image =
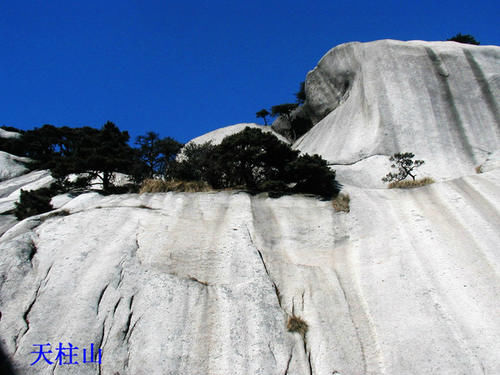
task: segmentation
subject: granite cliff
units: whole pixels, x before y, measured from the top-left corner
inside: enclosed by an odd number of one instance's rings
[[[293,145],[301,151],[320,154],[331,162],[351,199],[350,213],[336,212],[331,203],[300,195],[275,199],[238,192],[130,194],[103,197],[95,193],[54,199],[55,211],[16,222],[11,215],[1,215],[0,260],[0,336],[2,349],[20,374],[321,374],[500,374],[500,246],[500,170],[498,160],[500,145],[500,47],[470,46],[453,43],[379,41],[371,43],[349,43],[330,50],[306,77],[307,111],[317,124]],[[436,184],[409,190],[387,190],[379,180],[389,169],[388,155],[400,151],[412,151],[426,162],[421,174],[435,178]],[[89,349],[90,343],[103,350],[101,363],[82,363],[81,350],[78,365],[31,364],[36,358],[35,345],[52,344],[52,362],[59,342]],[[0,207],[4,213],[11,209],[23,185],[42,186],[51,180],[42,170],[0,182]],[[306,332],[289,332],[286,323],[298,316],[307,324]],[[241,125],[214,132],[216,138],[240,129]]]

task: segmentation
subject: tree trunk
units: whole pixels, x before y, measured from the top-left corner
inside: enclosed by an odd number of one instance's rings
[[[109,191],[110,183],[110,173],[108,172],[103,172],[103,190],[104,192],[108,192]]]

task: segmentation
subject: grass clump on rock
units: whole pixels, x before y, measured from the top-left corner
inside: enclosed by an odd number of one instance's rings
[[[388,185],[388,188],[399,188],[406,189],[420,187],[431,184],[435,182],[434,179],[433,179],[429,177],[413,180],[396,181],[392,182]]]
[[[205,192],[213,190],[206,182],[202,181],[194,181],[172,180],[164,181],[166,180],[152,179],[145,179],[141,185],[139,192],[140,194],[145,193],[170,192]]]
[[[339,194],[337,197],[332,200],[332,205],[336,212],[346,212],[346,213],[350,212],[350,198],[348,194]]]
[[[288,331],[291,332],[296,332],[298,333],[304,338],[308,330],[308,324],[300,317],[293,315],[288,318],[287,327]]]

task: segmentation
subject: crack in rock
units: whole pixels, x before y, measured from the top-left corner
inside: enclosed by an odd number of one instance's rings
[[[129,313],[127,321],[124,332],[125,333],[124,338],[126,337],[128,333],[130,328],[131,320],[133,313],[132,307],[135,295],[132,295],[130,299],[129,306]]]
[[[288,375],[289,368],[292,360],[293,352],[293,346],[292,349],[290,352],[289,358],[287,362],[285,370],[284,375]]]
[[[268,342],[268,347],[273,358],[275,364],[277,364],[277,361],[273,350],[271,346],[271,344],[272,343]]]
[[[358,341],[360,348],[363,364],[364,369],[363,370],[365,374],[367,371],[367,362],[365,350],[363,342],[360,335],[359,328],[355,321],[353,317],[351,303],[347,297],[343,283],[336,270],[333,270],[338,281],[338,284],[342,292],[345,301],[347,306],[348,314],[355,331],[356,337]]]
[[[38,250],[38,249],[34,241],[32,239],[29,246],[29,250],[28,259],[30,263],[32,269],[33,267],[33,258],[37,252]]]
[[[132,334],[138,322],[141,320],[142,316],[140,316],[135,322],[129,332],[128,331],[127,343],[128,345],[131,335],[132,337]]]
[[[202,281],[193,276],[188,275],[187,280],[189,280],[200,284],[207,287],[211,285],[208,282]]]
[[[310,375],[313,375],[313,370],[311,360],[311,352],[308,353],[306,352],[309,368]],[[306,351],[306,343],[304,339],[304,348]]]
[[[53,265],[52,263],[49,267],[43,280],[44,286],[44,288],[47,284],[49,279],[49,274],[53,266]]]
[[[272,285],[276,295],[278,301],[279,307],[283,309],[282,306],[281,296],[278,288],[276,284],[271,276],[266,264],[262,253],[256,245],[250,232],[248,226],[246,227],[248,234],[248,235],[252,244],[256,250],[258,254],[263,266],[266,273]]]
[[[339,162],[328,162],[328,166],[352,166],[360,162],[374,157],[379,156],[389,157],[391,155],[381,154],[374,154],[372,155],[366,156],[352,162],[347,162],[343,163]]]
[[[15,339],[15,348],[14,355],[17,351],[20,343],[23,338],[29,330],[30,328],[30,323],[28,317],[36,301],[39,296],[39,292],[41,287],[42,282],[41,281],[36,290],[35,295],[33,299],[28,306],[22,317],[26,325],[26,329],[20,334],[17,335]]]
[[[100,314],[99,313],[100,307],[101,302],[105,292],[109,286],[109,282],[102,290],[98,298],[97,304],[96,307],[96,315]]]

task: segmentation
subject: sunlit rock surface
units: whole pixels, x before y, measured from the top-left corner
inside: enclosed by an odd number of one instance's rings
[[[215,145],[221,143],[223,139],[227,136],[235,134],[243,130],[247,127],[260,129],[264,132],[268,132],[271,133],[277,137],[283,142],[288,143],[288,141],[284,137],[277,133],[269,126],[260,125],[253,123],[242,123],[240,124],[232,125],[221,128],[205,134],[191,140],[190,143],[201,144],[206,142],[210,142]]]
[[[73,199],[66,196],[56,197],[57,210],[19,222],[0,237],[0,335],[2,348],[21,374],[319,374],[323,375],[342,374],[500,374],[500,230],[500,170],[493,162],[479,175],[473,169],[487,159],[494,160],[498,122],[481,120],[479,130],[466,128],[461,139],[453,130],[456,124],[445,115],[436,136],[426,138],[418,126],[412,130],[413,151],[435,150],[425,159],[429,165],[456,156],[448,176],[435,175],[441,166],[428,170],[438,183],[413,190],[391,190],[365,187],[388,172],[385,131],[405,140],[395,121],[376,137],[371,132],[368,114],[365,137],[359,124],[352,122],[352,135],[334,119],[357,93],[353,87],[348,97],[337,100],[340,104],[299,141],[298,147],[345,163],[343,174],[349,178],[343,191],[351,196],[350,213],[335,213],[331,202],[300,196],[272,199],[235,192],[157,194],[102,196],[92,192]],[[347,55],[346,48],[366,49],[352,69],[369,69],[374,53],[381,58],[395,49],[417,55],[428,46],[439,53],[451,78],[454,66],[446,57],[468,49],[480,66],[500,55],[496,47],[469,47],[450,43],[385,42],[339,46],[340,55]],[[30,367],[36,356],[33,345],[51,343],[54,362],[58,342],[89,349],[91,342],[102,349],[102,364],[92,364],[66,365],[48,365],[42,361]],[[369,84],[374,77],[355,82],[381,118],[395,114],[388,99],[378,106],[380,92],[425,84],[411,79],[421,65],[415,64],[399,70],[401,88],[391,80],[378,92]],[[461,140],[485,142],[483,160],[476,165]],[[309,326],[305,336],[286,330],[290,316],[301,317]],[[426,100],[445,101],[438,90],[432,98],[425,99],[411,112],[422,118],[429,116]],[[470,66],[461,73],[471,79],[467,87],[479,95],[483,92]],[[351,137],[356,137],[363,161],[351,160]],[[483,67],[492,95],[498,98],[491,72]],[[394,68],[380,60],[380,74],[392,75]],[[0,182],[0,189],[12,193],[19,183]],[[469,96],[475,107],[483,108],[485,97]],[[467,104],[464,96],[456,107],[459,114]],[[370,155],[377,138],[382,152]],[[352,104],[351,119],[363,111]],[[450,143],[446,147],[442,133],[447,131]],[[478,119],[487,119],[490,113],[477,113]],[[337,136],[344,140],[345,148],[338,147]],[[333,49],[319,65],[336,54]],[[418,58],[425,67],[429,58]]]
[[[29,159],[20,157],[6,153],[7,152],[0,151],[0,181],[6,180],[15,177],[19,176],[23,174],[28,170],[22,163],[29,161]]]
[[[0,138],[18,138],[20,135],[20,133],[15,132],[11,131],[3,130],[5,129],[0,128]]]
[[[500,46],[475,46],[451,42],[402,42],[390,40],[369,43],[350,43],[339,46],[328,52],[308,75],[306,82],[307,106],[314,120],[320,122],[294,145],[303,152],[318,153],[339,167],[338,176],[357,186],[367,186],[348,173],[352,169],[342,167],[365,161],[363,169],[377,168],[380,176],[385,170],[374,156],[387,156],[397,152],[415,152],[416,158],[426,160],[422,173],[437,180],[445,180],[473,173],[475,168],[484,162],[489,153],[500,149]],[[372,180],[370,186],[381,187],[380,178]]]

